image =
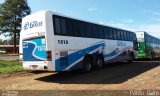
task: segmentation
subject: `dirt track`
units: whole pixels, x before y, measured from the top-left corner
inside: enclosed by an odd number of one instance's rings
[[[123,90],[142,89],[140,90],[147,89],[155,89],[160,90],[160,61],[137,61],[131,64],[125,63],[114,64],[106,66],[105,68],[88,73],[68,72],[59,73],[45,72],[31,72],[32,75],[26,75],[30,73],[21,73],[5,78],[0,78],[0,89],[24,90]]]

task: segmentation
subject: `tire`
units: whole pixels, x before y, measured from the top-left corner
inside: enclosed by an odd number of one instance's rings
[[[104,60],[102,56],[97,56],[96,59],[96,63],[95,61],[96,65],[96,68],[99,69],[103,68],[104,64]]]
[[[130,60],[127,62],[132,63],[133,63],[134,58],[134,54],[132,52],[130,55]]]
[[[86,72],[90,72],[92,68],[93,60],[91,58],[87,57],[83,60],[83,71]]]

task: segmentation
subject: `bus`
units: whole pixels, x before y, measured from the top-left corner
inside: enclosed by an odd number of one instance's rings
[[[138,54],[136,45],[137,41],[136,34],[130,31],[104,25],[90,22],[63,15],[59,13],[50,11],[41,11],[27,16],[22,19],[22,29],[20,35],[21,36],[20,41],[20,52],[22,55],[20,56],[23,62],[24,69],[29,70],[46,70],[59,72],[62,71],[72,71],[81,69],[85,71],[90,71],[94,68],[102,68],[106,64],[124,61],[128,61],[131,62],[138,57]]]
[[[148,59],[152,59],[159,58],[160,56],[160,39],[156,38],[157,37],[152,36],[146,32],[144,31],[140,31],[136,33],[138,41],[138,58],[146,59],[144,58]]]

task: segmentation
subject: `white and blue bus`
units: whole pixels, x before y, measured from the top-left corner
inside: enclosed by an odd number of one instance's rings
[[[25,17],[22,21],[22,28],[20,36],[20,53],[23,54],[19,57],[23,60],[23,65],[24,69],[29,70],[41,70],[58,71],[56,72],[63,71],[68,71],[82,69],[85,71],[89,71],[93,68],[102,68],[104,64],[114,63],[116,62],[127,61],[131,62],[138,57],[137,47],[136,43],[137,43],[136,33],[130,31],[117,28],[89,22],[84,20],[81,20],[63,15],[56,12],[46,11],[41,11],[36,13],[35,13]]]

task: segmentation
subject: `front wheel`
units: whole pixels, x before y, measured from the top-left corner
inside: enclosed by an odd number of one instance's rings
[[[92,67],[93,60],[90,58],[88,57],[84,59],[83,62],[83,69],[86,73],[87,72],[91,71]]]

